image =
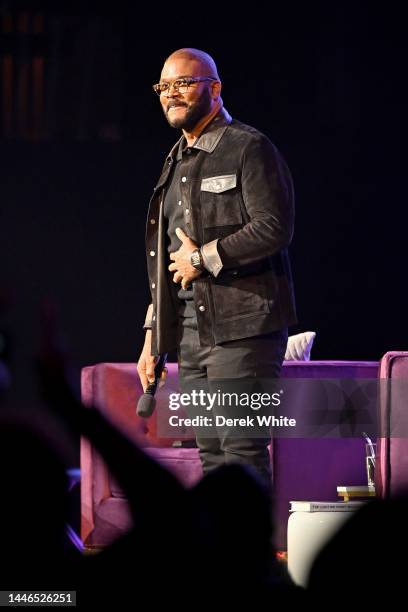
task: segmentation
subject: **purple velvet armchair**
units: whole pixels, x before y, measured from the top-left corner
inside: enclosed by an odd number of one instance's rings
[[[286,550],[286,534],[290,500],[337,500],[337,485],[367,485],[364,439],[352,438],[275,438],[270,446],[274,496],[275,544],[279,550]],[[143,393],[134,364],[102,363],[82,369],[82,399],[87,406],[95,406],[119,429],[141,446],[154,458],[176,475],[185,486],[193,486],[202,476],[197,448],[179,448],[171,446],[174,440],[158,438],[155,417],[155,413],[150,419],[144,420],[137,417],[135,410],[138,396]],[[81,443],[81,536],[86,546],[102,546],[112,541],[129,528],[131,522],[126,498],[109,473],[104,463],[87,440],[83,439]],[[361,378],[366,379],[378,377],[378,362],[336,361],[284,361],[282,376],[286,378],[319,379]],[[161,410],[168,405],[168,394],[178,391],[177,364],[170,363],[166,385],[155,394]]]
[[[376,482],[376,491],[379,496],[385,498],[408,492],[408,418],[406,385],[398,385],[398,380],[404,379],[404,384],[408,379],[408,352],[398,351],[393,351],[385,354],[380,363],[380,378],[388,381],[381,389],[380,413],[382,436],[377,442],[377,454],[375,478]],[[391,386],[393,381],[397,381],[395,387]]]

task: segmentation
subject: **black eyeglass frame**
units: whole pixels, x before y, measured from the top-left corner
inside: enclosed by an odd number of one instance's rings
[[[154,92],[159,96],[166,92],[170,91],[170,88],[176,86],[175,90],[178,91],[182,86],[182,82],[187,88],[196,83],[208,81],[217,81],[218,79],[214,77],[186,77],[177,79],[172,83],[157,83],[152,86]],[[168,86],[163,90],[160,88],[164,85]],[[180,85],[176,85],[177,82]]]

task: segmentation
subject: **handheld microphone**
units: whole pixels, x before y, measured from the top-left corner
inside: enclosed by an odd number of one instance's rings
[[[153,413],[156,402],[154,396],[159,383],[162,372],[167,360],[167,352],[159,356],[159,359],[154,368],[154,375],[155,377],[153,382],[149,384],[144,393],[139,398],[136,411],[137,415],[143,418],[149,418]]]

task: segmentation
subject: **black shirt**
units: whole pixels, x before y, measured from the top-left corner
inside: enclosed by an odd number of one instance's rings
[[[181,228],[187,235],[191,235],[189,228],[189,216],[190,212],[188,209],[184,210],[182,205],[180,191],[180,183],[183,176],[183,160],[188,156],[196,154],[196,150],[186,146],[186,142],[184,137],[180,144],[169,181],[169,185],[165,195],[163,212],[167,223],[167,250],[169,254],[178,250],[181,246],[181,242],[174,231],[177,227]],[[177,295],[180,301],[179,314],[184,318],[196,317],[193,299],[193,290],[191,284],[187,290],[183,290],[180,285]],[[168,265],[172,262],[169,258]],[[174,272],[168,272],[173,276]]]

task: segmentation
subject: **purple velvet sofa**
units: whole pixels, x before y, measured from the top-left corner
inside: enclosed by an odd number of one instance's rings
[[[290,500],[337,500],[337,485],[367,485],[364,439],[356,437],[352,438],[275,438],[270,447],[275,507],[275,544],[279,550],[286,550],[286,534]],[[172,448],[173,440],[158,438],[154,414],[149,420],[140,419],[135,412],[138,397],[142,392],[135,364],[102,363],[82,369],[82,398],[85,405],[97,407],[119,429],[141,446],[154,458],[176,475],[185,486],[191,486],[201,478],[202,474],[197,448]],[[81,443],[81,536],[86,546],[102,546],[112,541],[128,529],[131,523],[126,498],[109,473],[104,463],[87,440],[83,439]],[[282,376],[286,378],[319,379],[372,379],[378,376],[379,362],[341,361],[284,361]],[[157,402],[163,408],[168,405],[168,394],[178,391],[177,364],[170,363],[166,385],[156,394]]]

